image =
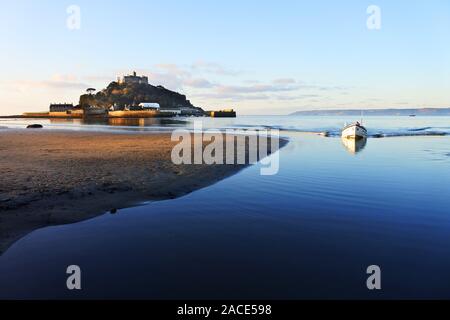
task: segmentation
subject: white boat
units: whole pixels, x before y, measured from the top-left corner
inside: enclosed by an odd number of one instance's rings
[[[367,129],[358,122],[348,125],[342,129],[342,138],[353,139],[362,139],[367,138]]]

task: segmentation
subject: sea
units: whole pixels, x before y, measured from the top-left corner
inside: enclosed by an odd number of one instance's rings
[[[261,175],[261,164],[256,164],[212,185],[177,199],[149,202],[136,207],[121,209],[116,214],[107,213],[79,223],[48,227],[33,231],[16,242],[0,256],[0,299],[323,299],[450,299],[450,117],[418,117],[367,116],[362,120],[370,135],[366,142],[350,145],[340,138],[340,130],[345,124],[359,119],[334,116],[240,116],[236,118],[117,119],[108,121],[0,119],[0,126],[20,130],[32,123],[40,123],[48,130],[104,131],[134,133],[169,132],[178,128],[193,129],[195,121],[201,121],[204,129],[275,129],[290,142],[278,151],[279,169],[276,175]],[[81,271],[81,290],[67,290],[67,266],[77,265]],[[371,266],[378,266],[379,287],[370,289]]]

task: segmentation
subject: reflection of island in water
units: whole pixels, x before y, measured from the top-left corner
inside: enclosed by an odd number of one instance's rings
[[[80,118],[82,119],[49,119],[51,124],[69,124],[98,125],[121,126],[145,127],[156,126],[164,126],[171,125],[178,126],[186,125],[187,121],[178,119],[168,118],[84,118],[86,119]]]
[[[367,138],[358,139],[346,138],[342,137],[341,139],[343,144],[349,152],[349,153],[354,154],[355,154],[363,150],[365,147],[367,143]]]

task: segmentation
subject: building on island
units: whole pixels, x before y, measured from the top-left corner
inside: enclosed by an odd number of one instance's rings
[[[52,112],[66,112],[71,110],[75,107],[74,106],[73,104],[69,104],[66,103],[62,104],[50,104],[49,111]]]
[[[118,79],[119,84],[125,84],[123,83],[130,84],[149,84],[147,76],[137,76],[136,72],[133,72],[133,74],[122,77]]]
[[[78,107],[75,107],[71,110],[67,111],[67,114],[68,116],[79,117],[84,115],[84,110],[80,107],[76,106]]]
[[[235,118],[236,116],[236,111],[235,111],[232,109],[223,109],[225,110],[213,111],[206,111],[205,114],[211,117],[222,118]]]
[[[179,109],[171,108],[173,109],[167,108],[163,109],[160,109],[160,111],[162,114],[173,115],[181,115],[183,110]]]
[[[145,110],[149,110],[147,109],[154,110],[160,110],[160,105],[158,103],[142,102],[144,103],[140,103],[139,106],[140,107]]]

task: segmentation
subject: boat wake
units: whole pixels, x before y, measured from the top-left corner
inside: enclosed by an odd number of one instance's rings
[[[376,129],[368,129],[368,137],[371,138],[404,137],[423,136],[446,136],[450,135],[450,127],[421,127],[419,128],[386,129],[374,128]],[[228,127],[225,129],[241,129],[245,130],[249,129],[258,130],[278,130],[281,132],[285,132],[308,133],[320,135],[328,137],[341,137],[341,128],[320,128],[306,129],[292,126],[272,125],[238,125],[236,126]]]
[[[400,132],[398,133],[394,132],[382,133],[372,134],[368,136],[374,138],[394,137],[398,137],[417,136],[445,136],[450,135],[450,133],[449,132],[437,131],[425,131],[423,132],[418,131],[414,132]]]

